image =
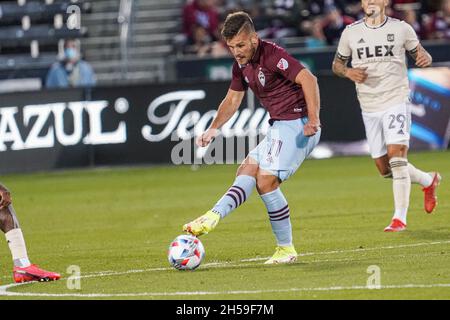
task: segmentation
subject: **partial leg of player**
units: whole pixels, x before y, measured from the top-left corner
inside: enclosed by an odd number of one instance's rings
[[[437,205],[437,195],[436,190],[440,183],[441,179],[441,175],[437,172],[430,172],[432,173],[428,173],[432,178],[432,182],[427,186],[423,186],[424,198],[424,208],[427,213],[432,213]]]
[[[297,259],[297,253],[293,245],[289,245],[291,246],[278,246],[274,254],[270,259],[265,262],[265,264],[275,264],[292,263],[296,261]]]
[[[412,184],[419,184],[422,188],[423,193],[424,191],[424,210],[428,213],[432,213],[437,205],[437,190],[442,178],[439,172],[425,172],[415,167],[412,163],[408,162],[408,170],[410,178]],[[376,165],[382,176],[386,178],[392,178],[392,174],[387,154],[386,155],[375,160]]]
[[[218,222],[240,206],[248,199],[256,185],[256,178],[255,178],[258,166],[252,159],[248,158],[247,157],[238,169],[236,178],[232,185],[223,196],[219,200],[212,209],[208,211],[203,215],[196,219],[188,223],[183,226],[183,231],[187,232],[198,237],[211,231],[217,226]]]
[[[258,190],[267,210],[272,230],[277,242],[277,246],[274,255],[264,263],[266,264],[272,264],[291,263],[296,261],[297,257],[297,253],[293,244],[292,235],[292,227],[290,217],[290,211],[288,203],[284,195],[279,187],[278,178],[267,173],[258,175],[258,181],[264,180],[262,177],[269,181],[264,184],[267,185],[272,185],[269,190],[265,190],[260,186],[258,186]],[[271,191],[274,187],[275,184],[276,189]],[[260,170],[261,173],[264,170]]]
[[[42,281],[60,280],[60,275],[57,273],[46,271],[31,263],[28,257],[25,241],[21,230],[18,223],[17,217],[13,208],[12,205],[0,208],[0,228],[5,234],[6,239],[12,255],[14,265],[13,272],[13,277],[15,282]]]

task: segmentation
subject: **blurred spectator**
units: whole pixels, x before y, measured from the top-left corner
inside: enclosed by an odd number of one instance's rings
[[[421,4],[422,1],[416,0],[391,0],[391,7],[396,11],[415,10],[416,10],[420,9],[422,5]]]
[[[208,32],[205,28],[199,25],[194,25],[192,28],[192,44],[185,47],[184,54],[194,54],[199,56],[203,56],[207,54],[210,54],[212,46],[212,41],[211,37]]]
[[[196,26],[200,26],[206,30],[208,35],[211,39],[215,40],[219,39],[219,32],[218,28],[219,22],[219,15],[217,11],[214,7],[214,0],[194,0],[184,6],[183,11],[183,32],[188,39],[188,42],[192,44],[194,43],[193,34]]]
[[[81,59],[79,41],[74,39],[65,40],[64,47],[64,59],[53,64],[48,73],[45,84],[47,88],[61,88],[85,86],[94,86],[96,83],[96,78],[91,65],[87,62]]]
[[[348,1],[347,5],[345,7],[345,14],[353,18],[355,21],[364,18],[364,13],[362,9],[361,1],[359,0],[350,0],[352,1]]]
[[[214,57],[218,57],[231,56],[231,54],[227,46],[225,41],[221,40],[222,41],[215,41],[212,45],[211,52],[211,56]]]
[[[273,28],[273,38],[278,39],[295,36],[297,35],[297,27],[300,16],[299,2],[294,0],[273,0],[272,9],[273,14],[271,23]]]
[[[349,3],[353,3],[356,1],[360,2],[360,0],[306,0],[302,0],[303,3],[306,3],[308,14],[314,17],[317,16],[322,16],[327,12],[325,12],[327,8],[332,6],[336,7],[342,11],[340,12],[345,12],[346,8],[347,7]]]
[[[269,19],[266,14],[265,10],[261,4],[257,2],[253,3],[248,9],[250,15],[254,24],[256,30],[259,31],[265,30],[269,28],[270,28],[270,23]]]
[[[206,29],[201,26],[197,25],[193,29],[193,44],[185,47],[184,54],[196,55],[202,57],[206,55],[210,55],[214,57],[219,57],[229,55],[228,49],[226,45],[223,41],[212,41],[211,37],[208,34]]]
[[[364,13],[361,7],[361,0],[203,0],[192,0],[185,7],[183,15],[184,19],[184,31],[186,35],[190,34],[190,42],[181,42],[184,47],[186,43],[190,44],[189,48],[177,52],[201,55],[208,54],[212,55],[216,54],[220,56],[229,54],[227,46],[220,39],[218,27],[220,16],[225,17],[227,13],[238,10],[244,10],[250,14],[260,37],[273,40],[277,42],[281,41],[286,37],[305,37],[304,43],[305,47],[314,48],[336,44],[346,26],[364,17]],[[421,39],[450,39],[450,0],[391,0],[391,5],[386,8],[386,15],[404,20],[412,26]],[[213,2],[219,7],[213,9]],[[203,13],[195,15],[198,10]],[[208,21],[203,24],[197,21]],[[199,26],[203,28],[199,30]]]
[[[335,45],[339,39],[342,32],[346,26],[354,22],[354,19],[346,15],[342,15],[341,10],[334,6],[330,6],[325,9],[325,16],[323,26],[323,32],[325,36],[328,45]]]
[[[422,37],[422,27],[418,20],[417,19],[417,15],[416,10],[412,9],[407,9],[403,10],[403,14],[402,19],[403,20],[412,26],[416,33],[419,37]]]
[[[317,48],[326,46],[327,44],[326,38],[323,32],[321,19],[320,18],[316,18],[312,21],[309,32],[311,34],[307,37],[306,42],[306,46],[309,48]]]
[[[425,24],[426,34],[426,39],[443,39],[450,40],[450,0],[442,0],[441,4],[440,9],[431,15],[429,21]]]

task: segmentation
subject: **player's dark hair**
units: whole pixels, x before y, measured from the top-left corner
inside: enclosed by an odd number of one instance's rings
[[[229,40],[245,29],[248,32],[254,32],[255,30],[253,22],[250,16],[246,13],[242,11],[232,13],[228,15],[224,23],[221,33],[225,40]]]

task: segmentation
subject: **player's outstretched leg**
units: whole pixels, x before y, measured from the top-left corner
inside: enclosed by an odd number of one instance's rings
[[[183,231],[190,233],[196,236],[200,236],[208,233],[216,227],[219,221],[245,202],[248,198],[256,185],[256,181],[253,176],[245,175],[238,175],[233,184],[211,210],[210,210],[205,214],[183,226]]]
[[[14,265],[13,276],[15,282],[42,281],[60,280],[60,275],[57,273],[46,271],[31,263],[28,257],[24,238],[21,229],[20,229],[16,215],[12,205],[0,209],[0,228],[5,234],[6,239],[12,255]]]
[[[421,185],[424,193],[424,210],[428,213],[432,213],[437,205],[437,197],[436,190],[439,185],[441,180],[441,175],[437,172],[431,172],[427,173],[415,168],[412,164],[408,163],[408,168],[412,183],[416,183]]]
[[[418,184],[422,186],[422,190],[424,193],[424,210],[428,213],[432,213],[437,205],[437,188],[439,185],[442,178],[439,172],[425,172],[421,170],[416,168],[415,166],[408,162],[408,170],[410,178],[412,184]],[[389,165],[389,161],[386,156],[381,158],[377,161],[377,165],[383,177],[388,178],[392,178],[392,173],[391,169]]]
[[[265,264],[275,264],[296,262],[297,257],[297,253],[292,243],[292,228],[290,218],[290,212],[289,205],[279,187],[273,191],[260,195],[267,209],[272,229],[277,241],[277,247],[274,255],[270,259],[265,262]]]
[[[428,173],[433,176],[432,182],[429,186],[422,189],[424,193],[424,208],[427,213],[432,213],[437,205],[437,195],[436,190],[439,185],[441,180],[442,180],[441,175],[437,172],[430,172],[432,173]]]

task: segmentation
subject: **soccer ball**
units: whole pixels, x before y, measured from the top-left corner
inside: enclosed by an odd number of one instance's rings
[[[179,270],[193,270],[197,268],[201,263],[204,258],[205,254],[205,250],[203,245],[197,237],[190,235],[180,235],[171,243],[168,252],[168,259],[170,264],[175,268]]]

